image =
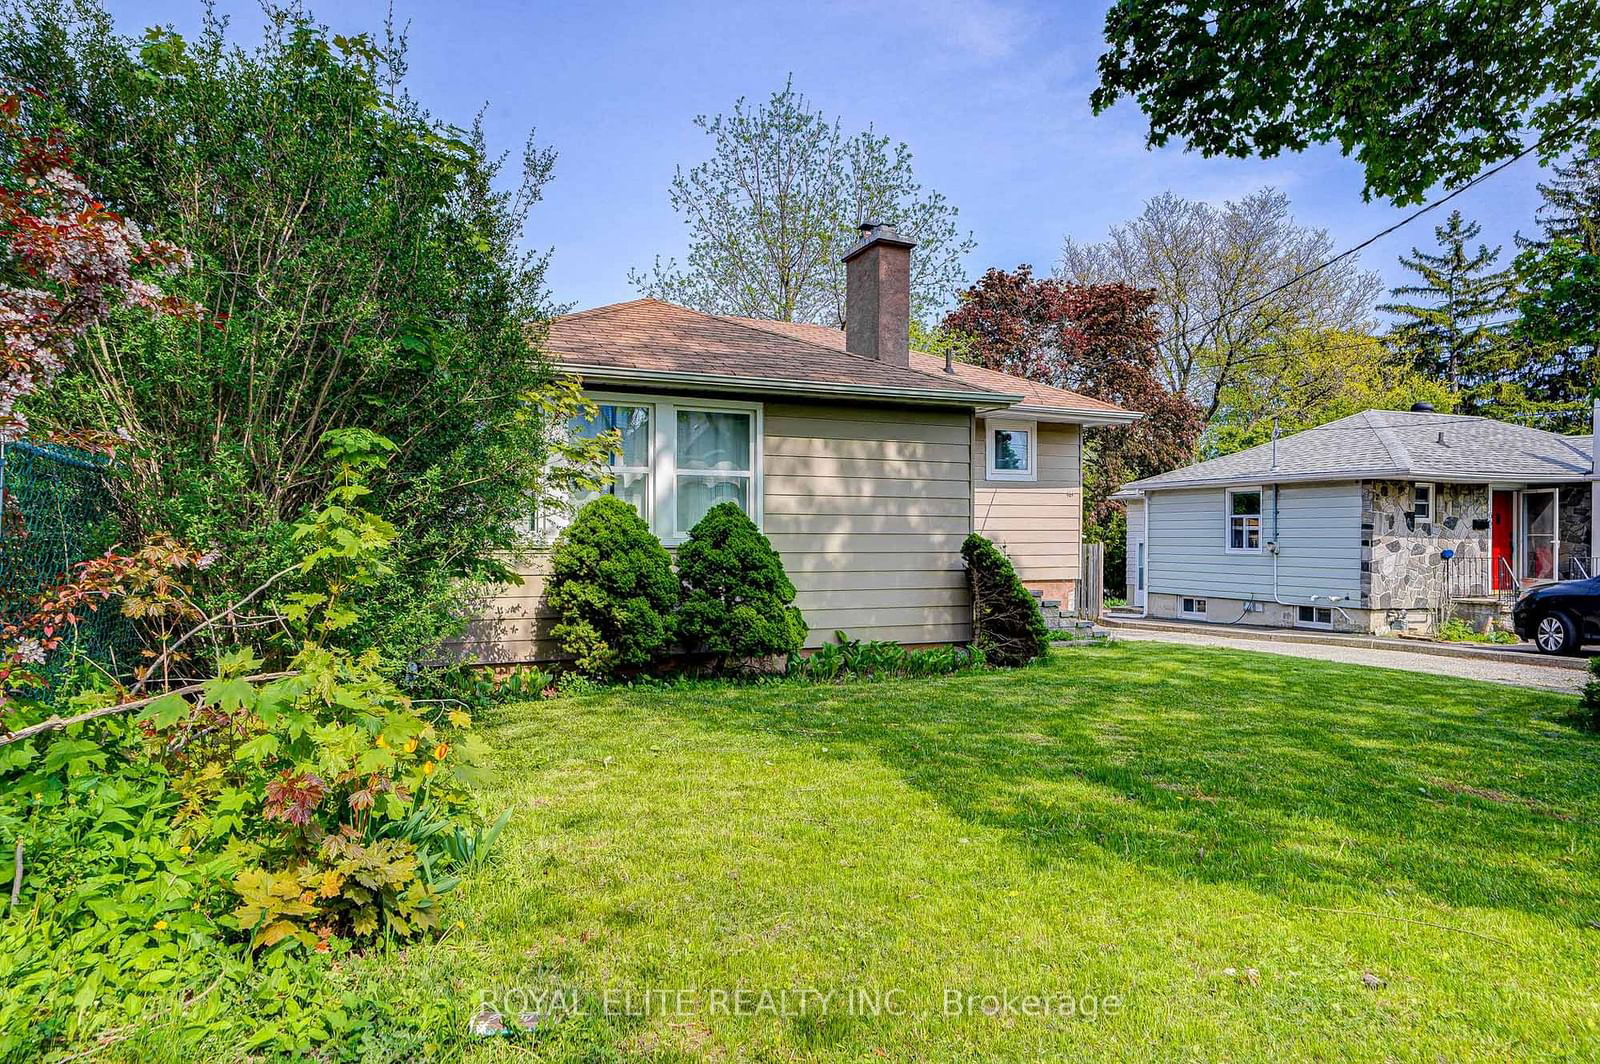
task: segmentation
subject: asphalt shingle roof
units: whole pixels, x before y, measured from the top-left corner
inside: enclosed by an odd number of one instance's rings
[[[746,319],[708,315],[654,299],[640,299],[562,316],[550,322],[547,348],[558,365],[626,371],[640,370],[679,375],[687,382],[697,377],[730,377],[800,384],[887,389],[909,396],[959,393],[993,397],[996,406],[1015,402],[1020,390],[978,386],[967,380],[953,381],[942,372],[937,375],[852,355],[830,345],[760,327]]]
[[[1023,378],[966,363],[954,363],[954,374],[947,374],[943,358],[912,350],[910,367],[923,373],[936,375],[948,380],[951,375],[968,386],[991,390],[1023,394],[1023,406],[1088,412],[1125,413],[1122,407],[1068,390],[1039,383]],[[831,347],[842,353],[845,349],[845,334],[842,330],[822,325],[739,318],[733,319],[756,327]]]
[[[1592,471],[1591,437],[1566,436],[1485,418],[1424,412],[1369,410],[1277,440],[1275,468],[1271,443],[1127,484],[1122,491],[1144,491],[1191,486],[1291,480],[1340,480],[1374,478],[1457,481],[1585,479]]]
[[[1025,409],[1128,418],[1138,416],[1108,402],[960,362],[950,374],[941,359],[913,350],[909,367],[899,367],[846,352],[844,332],[824,326],[709,315],[654,299],[640,299],[561,316],[550,323],[547,347],[557,364],[601,379],[608,370],[624,376],[629,370],[671,375],[691,384],[697,378],[736,378],[795,386],[813,385],[844,393],[857,388],[914,399],[921,396],[949,401],[952,396],[969,397],[977,404],[1003,408],[1015,404]]]

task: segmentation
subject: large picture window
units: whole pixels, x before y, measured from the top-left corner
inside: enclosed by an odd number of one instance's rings
[[[591,394],[599,409],[594,416],[574,419],[569,428],[576,435],[592,438],[612,429],[618,432],[621,444],[609,462],[612,481],[603,490],[629,502],[666,544],[680,543],[711,507],[723,501],[734,501],[761,527],[760,472],[760,406],[748,403],[668,400],[652,397]],[[558,519],[543,514],[534,524],[538,541],[548,544],[571,517],[566,513]],[[573,511],[588,500],[574,499]]]
[[[1227,520],[1225,546],[1227,550],[1241,552],[1257,552],[1261,551],[1262,515],[1262,492],[1258,489],[1234,489],[1226,492],[1225,496]]]

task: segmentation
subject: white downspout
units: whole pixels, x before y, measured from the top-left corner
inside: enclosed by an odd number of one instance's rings
[[[1140,575],[1143,585],[1142,589],[1143,598],[1138,616],[1142,620],[1148,616],[1148,601],[1150,596],[1149,583],[1150,562],[1152,557],[1149,538],[1151,497],[1145,492],[1142,509],[1144,566]],[[1596,484],[1596,491],[1600,494],[1600,484]],[[1596,408],[1600,408],[1599,402]]]
[[[1279,510],[1281,486],[1274,483],[1273,490],[1272,532],[1271,548],[1274,575],[1273,586],[1273,597],[1275,603],[1294,607],[1319,605],[1318,599],[1325,599],[1331,609],[1336,610],[1348,621],[1353,621],[1348,612],[1339,603],[1344,596],[1321,595],[1313,595],[1310,602],[1304,603],[1288,601],[1281,598],[1279,587]]]

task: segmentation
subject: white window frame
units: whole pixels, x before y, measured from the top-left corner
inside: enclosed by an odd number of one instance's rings
[[[1191,595],[1179,596],[1179,616],[1203,619],[1207,617],[1208,601],[1206,597]],[[1195,609],[1187,609],[1185,603],[1195,605]]]
[[[1266,525],[1266,503],[1267,495],[1264,487],[1239,487],[1225,489],[1223,510],[1224,528],[1224,549],[1227,554],[1260,554],[1264,550]],[[1233,547],[1232,542],[1233,516],[1232,509],[1232,500],[1235,494],[1257,493],[1260,500],[1260,511],[1256,516],[1258,523],[1257,545],[1253,547]]]
[[[1414,482],[1412,490],[1411,510],[1414,524],[1427,524],[1431,526],[1435,522],[1437,494],[1435,484],[1431,482]],[[1416,504],[1418,495],[1425,490],[1426,494],[1427,515],[1423,517],[1416,516]]]
[[[676,430],[678,411],[724,412],[747,413],[751,415],[751,467],[749,472],[748,515],[758,528],[764,531],[763,459],[764,455],[764,412],[762,403],[746,401],[666,397],[641,394],[585,390],[584,397],[598,404],[650,407],[653,421],[648,471],[650,476],[650,515],[645,518],[655,534],[669,547],[680,545],[688,539],[688,530],[676,530],[677,500]],[[730,471],[691,471],[689,476],[702,472],[708,475],[729,476]],[[732,470],[731,475],[745,475]]]
[[[654,528],[653,517],[655,505],[653,481],[648,480],[654,476],[649,455],[655,452],[655,419],[657,415],[653,402],[647,398],[638,400],[584,393],[585,397],[599,404],[646,408],[651,421],[646,465],[606,465],[604,475],[644,473],[649,483],[645,498],[646,512],[643,516],[647,524]],[[535,549],[548,549],[557,537],[570,523],[579,506],[577,500],[569,498],[561,505],[559,514],[546,514],[535,507],[528,520],[527,532]],[[571,433],[570,423],[561,431]]]
[[[991,481],[1035,482],[1038,478],[1038,422],[1019,420],[986,420],[984,445],[986,466],[985,479]],[[1000,470],[995,467],[996,449],[994,445],[994,433],[998,430],[1028,432],[1027,470]]]
[[[1313,604],[1298,604],[1296,612],[1295,623],[1296,627],[1312,628],[1329,630],[1333,629],[1333,615],[1334,611],[1331,606],[1327,607],[1317,606]],[[1315,620],[1308,621],[1300,618],[1300,611],[1310,609],[1314,619],[1318,610],[1323,610],[1329,615],[1326,622]]]

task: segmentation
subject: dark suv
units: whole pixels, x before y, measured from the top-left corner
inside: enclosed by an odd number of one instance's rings
[[[1585,642],[1600,641],[1600,577],[1543,584],[1529,589],[1518,598],[1513,611],[1513,627],[1519,637],[1533,642],[1540,652],[1552,654],[1577,654]]]

